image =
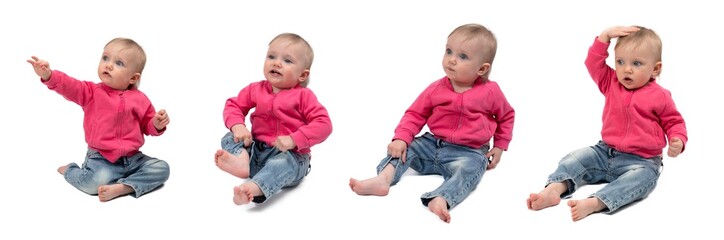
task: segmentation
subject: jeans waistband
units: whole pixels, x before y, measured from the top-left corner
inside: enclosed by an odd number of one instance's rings
[[[603,142],[600,144],[603,144],[608,149],[607,152],[609,158],[611,158],[624,154],[633,155],[641,157],[643,159],[657,160],[661,160],[662,157],[660,156],[655,156],[647,158],[642,157],[638,155],[624,152],[616,150],[614,147]]]
[[[435,144],[438,148],[446,146],[456,146],[467,147],[471,148],[471,147],[463,145],[453,143],[445,141],[441,139],[437,138],[435,138]],[[489,144],[484,144],[480,147],[476,149],[478,149],[484,150],[483,149],[487,150],[491,149],[490,148]]]

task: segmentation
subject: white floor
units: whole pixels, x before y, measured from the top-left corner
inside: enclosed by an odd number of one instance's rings
[[[607,1],[600,6],[532,1],[528,4],[459,2],[423,6],[367,1],[358,4],[272,3],[243,4],[222,2],[176,3],[172,6],[139,2],[78,4],[73,1],[0,3],[1,36],[0,60],[5,90],[0,96],[2,159],[0,210],[0,239],[41,239],[58,236],[62,239],[192,238],[205,239],[281,238],[285,237],[361,239],[397,237],[431,239],[435,238],[538,237],[545,239],[568,237],[590,239],[684,237],[695,239],[721,239],[718,219],[722,216],[719,173],[722,165],[719,140],[724,132],[718,118],[722,103],[719,58],[722,54],[715,24],[723,21],[714,8],[692,0],[686,3]],[[657,188],[648,198],[612,215],[597,214],[573,223],[566,203],[535,213],[524,206],[529,193],[539,191],[558,160],[571,150],[598,142],[603,99],[582,65],[588,46],[604,28],[618,24],[650,26],[660,34],[664,43],[664,70],[659,83],[670,90],[687,123],[690,141],[680,158],[668,158]],[[485,174],[477,190],[459,206],[451,210],[452,222],[446,225],[420,203],[419,195],[436,187],[442,178],[409,174],[385,197],[358,197],[347,187],[349,177],[371,178],[402,113],[426,85],[444,75],[440,65],[446,37],[454,27],[473,21],[490,27],[499,39],[499,49],[490,78],[499,83],[517,113],[514,139],[498,168]],[[310,86],[328,109],[335,129],[327,141],[313,148],[312,172],[299,187],[287,190],[263,205],[235,206],[231,200],[233,186],[243,182],[215,168],[212,158],[225,131],[221,115],[225,99],[236,94],[245,84],[262,79],[262,62],[269,39],[280,32],[296,32],[308,40],[316,51]],[[137,199],[126,197],[103,203],[70,187],[55,170],[68,162],[83,162],[84,152],[81,109],[44,87],[25,61],[33,54],[50,61],[52,68],[96,82],[95,70],[102,46],[116,35],[134,38],[144,46],[149,57],[141,88],[159,109],[166,108],[172,119],[168,132],[160,137],[148,137],[143,152],[170,162],[172,175],[164,188]],[[601,186],[585,186],[573,197],[582,199]]]

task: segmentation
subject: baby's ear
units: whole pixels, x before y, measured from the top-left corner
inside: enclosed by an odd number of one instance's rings
[[[141,75],[140,73],[136,73],[131,77],[130,82],[131,84],[135,84],[136,82],[140,81]]]
[[[301,74],[299,77],[299,83],[301,83],[307,80],[309,76],[310,72],[310,70],[309,69],[305,69]]]
[[[484,63],[480,68],[478,72],[478,75],[481,76],[485,76],[485,74],[489,71],[491,64],[489,63]]]
[[[653,75],[654,77],[658,77],[660,75],[662,68],[662,62],[660,61],[658,61],[655,65],[653,69]]]
[[[139,73],[135,73],[131,78],[129,81],[129,84],[132,85],[138,85],[139,81],[140,83],[141,74]]]

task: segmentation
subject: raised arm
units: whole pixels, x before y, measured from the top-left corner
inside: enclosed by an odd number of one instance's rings
[[[596,39],[589,49],[585,62],[588,72],[592,79],[597,85],[601,93],[606,94],[610,86],[615,83],[615,70],[606,64],[606,58],[609,56],[608,49],[611,39],[628,35],[640,29],[633,27],[628,27],[616,26],[605,29]]]
[[[61,95],[68,100],[76,103],[81,106],[85,106],[91,100],[93,95],[92,91],[95,84],[93,82],[85,81],[81,81],[69,76],[62,72],[55,70],[51,70],[48,62],[33,55],[27,62],[31,64],[35,72],[41,79],[43,84],[44,84],[50,89]]]

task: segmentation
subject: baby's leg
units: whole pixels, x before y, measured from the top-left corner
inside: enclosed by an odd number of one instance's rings
[[[611,168],[610,172],[613,174],[615,179],[592,195],[595,198],[604,204],[606,209],[595,209],[595,212],[603,210],[607,213],[611,213],[633,202],[644,198],[653,191],[657,183],[659,176],[660,158],[644,159],[638,156],[627,154],[615,154],[615,156],[611,161]],[[579,215],[579,219],[585,217],[586,210]],[[581,200],[577,203],[570,203],[571,204],[581,205]]]
[[[102,202],[106,202],[111,200],[117,197],[129,194],[134,192],[134,189],[129,186],[123,184],[117,183],[116,184],[104,185],[98,187],[98,196],[100,201]]]
[[[363,195],[386,196],[389,192],[390,186],[394,176],[395,168],[392,164],[388,164],[377,176],[367,179],[361,181],[353,178],[350,178],[349,186],[353,191],[359,195]]]
[[[254,198],[254,196],[262,196],[263,193],[257,184],[251,181],[245,183],[234,187],[234,193],[233,202],[237,205],[242,205],[250,203]]]
[[[451,209],[466,199],[477,186],[481,180],[485,172],[487,160],[485,159],[483,151],[467,147],[463,148],[453,145],[444,144],[438,151],[437,159],[433,158],[418,158],[419,165],[412,166],[412,168],[423,175],[432,174],[442,175],[444,179],[443,183],[434,190],[430,192],[423,193],[420,197],[423,205],[429,206],[429,203],[434,199],[442,197],[447,202],[446,207]]]
[[[90,150],[86,159],[83,165],[79,166],[75,163],[69,163],[68,165],[59,167],[58,172],[62,174],[65,180],[70,184],[81,191],[90,195],[97,195],[99,186],[115,183],[122,175],[122,166],[113,164],[109,162],[96,151]]]
[[[605,204],[599,199],[595,197],[591,197],[586,199],[578,200],[569,200],[568,205],[571,209],[571,216],[573,221],[577,221],[582,219],[593,213],[601,211],[607,208]]]
[[[428,206],[429,210],[436,214],[441,220],[447,223],[450,223],[451,217],[449,213],[447,201],[444,198],[440,197],[435,197],[435,198],[431,200],[428,204]]]
[[[126,159],[127,166],[124,169],[124,174],[126,177],[114,182],[115,188],[122,187],[115,184],[120,184],[130,188],[120,192],[121,196],[132,192],[136,198],[137,198],[160,187],[169,179],[170,173],[170,167],[168,163],[162,160],[148,156],[140,152]],[[118,197],[112,195],[117,191],[112,191],[110,197]]]
[[[561,200],[560,195],[567,191],[567,185],[564,183],[552,183],[547,186],[538,194],[534,193],[530,194],[527,200],[527,205],[530,210],[540,210],[549,207],[554,206],[559,204]]]
[[[608,159],[608,151],[604,143],[600,143],[594,146],[582,148],[572,151],[561,159],[554,173],[551,174],[548,179],[548,185],[539,193],[531,193],[526,201],[527,207],[531,210],[539,210],[560,204],[561,195],[566,194],[572,194],[576,187],[586,183],[591,183],[604,181],[607,174],[607,170],[609,166]]]
[[[249,160],[249,155],[246,150],[242,150],[239,156],[236,156],[223,149],[218,149],[215,154],[215,162],[217,166],[222,170],[234,176],[244,179],[249,178],[250,173]]]

